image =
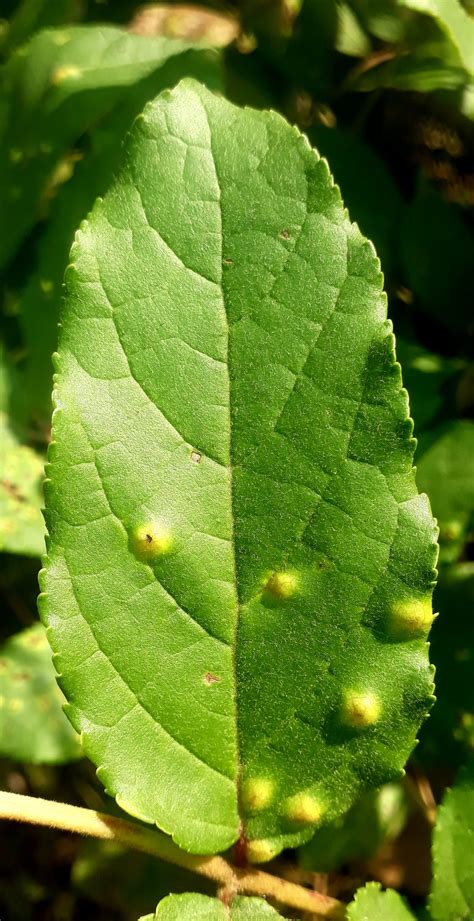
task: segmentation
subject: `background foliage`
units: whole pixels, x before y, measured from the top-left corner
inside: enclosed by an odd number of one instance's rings
[[[118,812],[106,797],[62,713],[36,611],[36,579],[43,543],[41,480],[49,429],[51,374],[63,277],[74,232],[97,196],[105,192],[119,162],[121,140],[146,101],[189,74],[241,105],[276,109],[301,128],[329,162],[352,218],[375,243],[381,261],[417,438],[418,486],[428,493],[440,526],[440,575],[434,606],[441,613],[433,628],[431,657],[437,668],[437,702],[422,732],[406,778],[359,802],[336,826],[323,827],[310,844],[277,860],[277,871],[346,900],[369,879],[398,889],[407,901],[370,883],[351,906],[349,918],[406,919],[429,910],[434,921],[468,919],[474,915],[473,869],[467,844],[474,825],[472,767],[465,766],[474,744],[473,656],[474,652],[474,371],[472,363],[474,324],[472,304],[474,172],[474,22],[470,0],[252,0],[204,7],[70,0],[8,2],[2,3],[0,114],[0,263],[2,270],[0,333],[0,587],[3,611],[0,668],[0,781],[4,788]],[[58,834],[8,827],[0,837],[0,915],[8,919],[131,919],[153,911],[160,896],[203,888],[206,884],[150,859],[95,842],[83,842]],[[459,781],[445,797],[434,837],[435,880],[429,902],[431,828],[436,808],[461,769]]]

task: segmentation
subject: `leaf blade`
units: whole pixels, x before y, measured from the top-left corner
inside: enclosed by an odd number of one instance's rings
[[[425,646],[435,554],[435,532],[426,501],[417,498],[412,467],[413,440],[382,291],[382,279],[372,248],[348,221],[326,167],[301,136],[273,113],[242,112],[190,81],[150,105],[134,125],[122,175],[78,236],[68,277],[68,304],[60,347],[59,399],[47,491],[48,525],[52,538],[43,615],[56,626],[52,636],[74,720],[83,728],[86,748],[106,783],[126,809],[172,832],[180,845],[203,853],[230,845],[238,837],[237,772],[242,764],[242,808],[251,860],[267,859],[286,845],[307,840],[323,813],[328,819],[344,811],[362,793],[399,772],[432,694]],[[141,698],[151,719],[164,722],[169,735],[151,753],[147,715],[130,717]],[[87,686],[105,683],[117,696],[114,729],[109,692],[89,701]],[[204,818],[211,794],[220,831]],[[76,671],[86,650],[101,676],[84,663],[80,682]],[[89,342],[100,331],[101,349],[91,353]],[[159,787],[154,781],[157,766],[165,775]]]

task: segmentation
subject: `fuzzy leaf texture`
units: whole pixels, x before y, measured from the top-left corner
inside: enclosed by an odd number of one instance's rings
[[[239,838],[241,819],[248,859],[263,862],[284,847],[308,840],[320,822],[344,813],[361,794],[400,774],[431,701],[432,683],[426,648],[436,553],[435,529],[426,497],[418,497],[412,466],[412,432],[375,251],[348,218],[326,164],[279,115],[239,109],[191,80],[151,102],[135,123],[127,144],[122,171],[103,201],[98,201],[73,246],[57,363],[56,406],[46,496],[50,542],[41,605],[73,723],[106,788],[125,810],[168,831],[183,848],[204,853],[225,849]]]
[[[467,766],[462,770],[453,788],[447,793],[439,810],[433,838],[433,880],[429,906],[431,918],[435,921],[470,921],[474,914],[474,762],[472,758]]]
[[[348,921],[385,921],[415,921],[415,917],[399,894],[393,888],[383,891],[379,883],[370,882],[363,888],[357,891],[354,901],[348,906],[347,917]]]
[[[228,908],[219,900],[203,895],[191,893],[180,895],[171,895],[164,899],[158,906],[155,914],[142,919],[141,921],[181,921],[276,921],[283,916],[261,899],[257,898],[237,897]]]

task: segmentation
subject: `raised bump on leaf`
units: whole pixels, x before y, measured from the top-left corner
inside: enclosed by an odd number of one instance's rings
[[[300,792],[287,799],[285,805],[285,809],[286,817],[292,822],[300,824],[313,824],[318,822],[323,814],[324,810],[320,802],[311,794],[304,792]]]
[[[132,535],[132,546],[137,556],[145,560],[151,560],[159,558],[168,554],[172,548],[172,538],[167,528],[163,525],[157,522],[148,522],[135,528]]]
[[[390,621],[391,630],[396,634],[407,638],[416,637],[426,634],[429,630],[434,618],[432,611],[431,599],[428,597],[421,599],[415,599],[396,602],[392,607]]]
[[[274,599],[277,600],[285,601],[292,597],[296,592],[298,587],[298,577],[293,573],[285,571],[273,573],[265,584],[264,592]]]
[[[248,842],[246,848],[246,857],[250,863],[265,863],[269,861],[278,854],[281,849],[281,845],[278,840],[266,839],[256,839]]]
[[[343,721],[348,725],[355,728],[364,728],[373,725],[379,718],[381,710],[381,704],[379,698],[374,694],[370,692],[359,692],[351,691],[346,693],[342,708],[342,713]]]
[[[257,777],[248,779],[243,785],[242,794],[242,802],[245,808],[249,812],[257,812],[261,811],[267,807],[273,799],[275,788],[275,783],[269,778]]]

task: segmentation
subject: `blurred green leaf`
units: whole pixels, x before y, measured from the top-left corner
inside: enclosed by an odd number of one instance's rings
[[[440,531],[440,557],[442,562],[449,562],[457,559],[466,539],[467,534],[474,521],[474,422],[467,420],[454,420],[420,435],[416,457],[418,488],[429,496],[433,513],[438,520]]]
[[[385,785],[379,790],[364,797],[344,816],[337,821],[317,829],[313,838],[299,850],[301,864],[304,868],[324,873],[328,873],[355,859],[367,859],[375,853],[384,841],[394,838],[401,832],[407,820],[409,809],[408,797],[401,783],[396,782]]]
[[[43,470],[44,460],[28,446],[21,444],[11,429],[7,415],[0,410],[0,551],[39,557],[45,551],[44,538],[45,528],[41,510],[43,502],[42,493]]]
[[[91,130],[83,159],[78,163],[70,180],[62,186],[53,204],[45,230],[38,243],[36,267],[20,297],[19,305],[20,317],[27,352],[23,385],[29,396],[29,412],[40,419],[49,418],[51,411],[52,365],[51,356],[56,348],[59,312],[63,294],[63,279],[76,229],[92,207],[96,197],[105,193],[118,167],[122,153],[122,142],[134,119],[142,110],[147,102],[164,89],[173,86],[184,76],[193,76],[215,90],[221,87],[221,57],[211,50],[185,50],[158,64],[154,72],[133,86],[125,87],[119,104]]]
[[[347,907],[347,921],[415,921],[415,917],[410,910],[406,903],[398,893],[391,888],[383,892],[379,883],[369,882],[363,889],[359,889],[353,902]]]
[[[432,921],[471,921],[474,916],[474,761],[472,761],[461,771],[453,788],[447,793],[438,811],[437,820],[433,838],[433,881],[429,904]]]
[[[349,56],[360,57],[366,56],[371,50],[371,42],[366,32],[362,27],[357,17],[349,4],[349,3],[340,2],[337,7],[338,19],[337,34],[335,42],[336,49],[341,53]]]
[[[430,767],[457,766],[465,759],[466,753],[474,750],[474,689],[473,672],[474,650],[474,563],[468,562],[442,569],[434,598],[434,607],[440,613],[431,631],[430,658],[436,668],[436,691],[437,699],[429,720],[423,726],[420,735],[420,744],[416,751],[417,760]]]
[[[43,31],[35,35],[30,43],[16,51],[3,70],[0,124],[0,224],[9,229],[0,242],[0,267],[6,264],[40,215],[48,182],[59,182],[58,176],[52,178],[54,169],[73,143],[93,124],[116,105],[128,88],[160,68],[173,57],[189,49],[189,44],[164,37],[146,38],[108,26],[90,26],[84,25]]]
[[[0,651],[0,754],[18,761],[40,764],[53,764],[64,763],[81,757],[82,753],[79,740],[62,710],[63,697],[56,683],[50,648],[42,625],[37,624],[8,639]]]
[[[474,263],[474,235],[460,208],[444,200],[433,188],[423,183],[419,187],[413,200],[405,209],[400,231],[400,253],[406,284],[414,293],[420,306],[427,315],[433,315],[440,324],[458,333],[473,327],[472,306],[472,267]]]
[[[394,180],[382,159],[365,143],[357,136],[342,129],[332,128],[320,125],[311,127],[308,131],[308,136],[311,142],[328,161],[331,170],[340,188],[344,203],[348,209],[351,220],[356,221],[365,235],[374,242],[384,271],[388,275],[393,273],[397,264],[398,230],[402,214],[402,200]]]
[[[72,883],[77,891],[99,905],[118,911],[125,921],[154,908],[158,901],[170,893],[181,893],[194,889],[211,894],[215,890],[212,883],[187,871],[143,854],[135,853],[112,842],[88,840],[83,843],[73,866],[72,875]]]
[[[439,27],[444,33],[454,49],[459,59],[459,65],[465,70],[467,74],[474,75],[474,20],[469,15],[458,0],[399,0],[400,6],[405,6],[410,9],[427,15],[433,18]]]
[[[411,414],[415,424],[415,433],[417,437],[426,429],[443,420],[446,415],[452,415],[455,410],[455,390],[461,375],[468,367],[467,362],[460,359],[450,359],[432,352],[417,343],[397,335],[397,355],[402,367],[404,385],[409,392]]]
[[[202,895],[191,893],[181,895],[171,895],[166,898],[158,905],[155,915],[151,916],[152,921],[202,921],[275,921],[282,916],[263,900],[258,898],[236,897],[229,907],[217,899]]]
[[[44,28],[70,23],[80,18],[81,4],[80,0],[21,0],[9,20],[0,44],[0,49],[5,53],[9,53],[20,44],[24,43],[32,33]]]

